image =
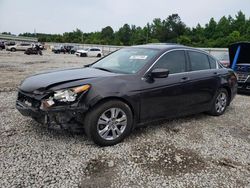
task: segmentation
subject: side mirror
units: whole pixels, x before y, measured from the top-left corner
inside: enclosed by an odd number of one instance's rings
[[[169,70],[164,68],[157,68],[153,70],[152,69],[151,76],[153,78],[167,78],[169,74]]]

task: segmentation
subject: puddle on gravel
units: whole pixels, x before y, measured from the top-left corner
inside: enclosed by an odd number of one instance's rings
[[[84,187],[95,188],[103,188],[110,187],[115,178],[117,174],[116,167],[117,162],[116,161],[112,159],[99,156],[98,158],[92,159],[89,161],[85,170],[86,170],[86,175],[83,180],[82,178],[80,185],[78,186],[82,188]]]
[[[196,173],[201,171],[205,169],[207,165],[203,159],[198,155],[192,151],[188,150],[182,150],[178,149],[173,146],[164,144],[165,143],[160,143],[152,145],[151,143],[147,143],[142,146],[134,146],[133,153],[132,157],[134,162],[138,165],[144,170],[150,171],[150,173],[154,173],[166,176],[170,176],[188,173]]]

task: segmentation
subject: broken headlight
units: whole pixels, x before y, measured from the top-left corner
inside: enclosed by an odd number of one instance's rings
[[[55,104],[55,101],[62,102],[74,102],[79,94],[80,94],[89,90],[90,86],[91,85],[83,85],[78,87],[67,89],[56,91],[55,91],[53,96],[52,96],[48,99],[42,101],[42,108],[46,108],[50,107]]]
[[[70,89],[66,90],[56,91],[53,98],[54,99],[57,101],[64,102],[74,102],[76,100],[77,94],[78,93],[75,93],[71,90]]]

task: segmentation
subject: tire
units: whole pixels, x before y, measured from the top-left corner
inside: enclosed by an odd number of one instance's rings
[[[98,54],[97,57],[101,57],[101,54]]]
[[[229,99],[228,95],[229,97],[227,90],[223,88],[222,88],[218,90],[212,104],[211,111],[210,109],[209,114],[215,116],[219,116],[223,114],[226,110],[229,103]]]
[[[11,51],[14,52],[17,50],[15,48],[11,48]]]
[[[89,112],[87,114],[84,121],[84,129],[87,136],[90,139],[96,144],[100,146],[111,146],[116,144],[122,141],[125,137],[129,135],[132,129],[133,121],[133,116],[130,107],[126,104],[118,100],[109,101],[100,104],[96,106]],[[115,115],[111,119],[112,114]]]
[[[87,54],[85,53],[81,53],[80,57],[87,57]]]

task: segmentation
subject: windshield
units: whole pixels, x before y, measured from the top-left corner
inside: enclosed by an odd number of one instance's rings
[[[153,58],[158,54],[159,50],[154,49],[134,48],[126,48],[119,50],[102,59],[90,67],[106,70],[111,72],[115,72],[131,74],[138,72],[139,70]]]

